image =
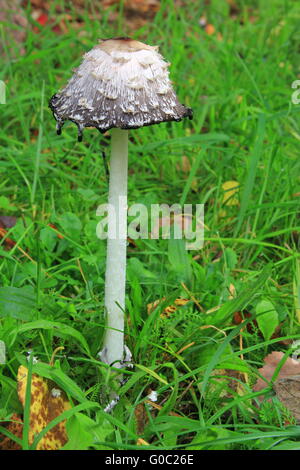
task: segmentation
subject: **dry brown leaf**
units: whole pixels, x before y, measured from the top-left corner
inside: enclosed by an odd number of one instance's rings
[[[13,414],[10,419],[12,420],[8,423],[4,423],[4,425],[7,430],[8,431],[13,434],[17,437],[21,439],[22,438],[23,424],[21,417],[16,414]],[[21,446],[14,441],[8,437],[0,433],[0,439],[1,437],[0,446],[0,450],[21,450]]]
[[[145,407],[145,403],[141,403],[136,406],[134,411],[136,424],[136,431],[138,435],[144,434],[144,430],[149,421],[149,420]]]
[[[230,294],[229,299],[232,299],[236,297],[236,290],[234,284],[230,283],[229,288],[229,292]]]
[[[261,378],[258,379],[253,388],[254,391],[259,391],[264,389],[269,386],[268,382],[270,382],[279,363],[282,359],[285,353],[278,351],[274,351],[265,357],[264,362],[264,366],[258,370],[261,375],[266,379],[266,381]],[[289,378],[300,375],[300,362],[292,358],[288,358],[283,365],[280,370],[275,382],[274,386],[282,379]]]
[[[13,248],[16,244],[11,238],[7,237],[7,231],[5,229],[0,227],[0,240],[3,239],[4,239],[4,244],[7,249],[9,249]]]
[[[298,422],[300,422],[300,375],[294,375],[296,376],[291,376],[283,378],[275,382],[274,389],[279,400],[283,403],[285,407],[289,409]]]
[[[154,13],[158,11],[160,7],[160,2],[157,0],[125,0],[124,2],[124,6],[125,10],[133,11],[137,14],[149,14]],[[115,4],[119,4],[119,0],[104,0],[103,2],[103,6],[107,8],[107,7]]]
[[[208,24],[205,26],[205,30],[208,35],[213,35],[215,32],[215,28],[212,24]]]
[[[176,165],[177,170],[181,171],[185,173],[189,173],[191,169],[191,164],[189,158],[185,155],[183,155],[180,160]]]
[[[29,436],[29,444],[32,444],[35,435],[44,429],[52,420],[60,415],[65,411],[72,408],[63,391],[56,388],[55,384],[35,374],[32,374],[31,389],[30,425]],[[61,448],[67,441],[67,436],[65,426],[65,421],[62,421],[50,430],[39,442],[37,446],[37,450],[53,450]],[[20,366],[18,372],[18,393],[19,399],[23,406],[25,405],[25,400],[28,370],[25,366]]]
[[[14,227],[17,222],[17,218],[13,216],[0,216],[0,228],[4,228],[5,229]]]
[[[178,307],[183,306],[188,302],[189,302],[189,299],[178,298],[173,302],[175,303],[171,305],[166,307],[160,315],[161,318],[168,317],[176,311]],[[155,302],[147,304],[147,311],[148,315],[151,314],[158,305],[166,300],[164,296],[162,299],[156,300]]]

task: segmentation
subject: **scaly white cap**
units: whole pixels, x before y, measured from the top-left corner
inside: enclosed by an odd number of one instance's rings
[[[168,64],[159,53],[156,46],[150,46],[130,38],[115,38],[102,41],[90,51],[84,55],[83,61],[70,80],[65,88],[51,98],[49,105],[57,122],[57,133],[61,134],[61,128],[66,120],[70,120],[78,125],[78,139],[81,140],[84,127],[94,127],[103,133],[111,128],[131,129],[167,121],[179,121],[185,117],[192,118],[192,110],[179,103],[169,78]]]

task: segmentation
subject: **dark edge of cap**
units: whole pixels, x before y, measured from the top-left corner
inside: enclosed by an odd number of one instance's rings
[[[106,42],[104,41],[116,40],[131,41],[135,40],[133,38],[126,36],[122,37],[123,36],[119,37],[115,37],[102,39],[101,37],[101,41]]]
[[[165,122],[173,122],[171,121],[179,122],[185,118],[188,117],[190,120],[193,119],[193,111],[191,108],[181,105],[185,107],[185,113],[179,118],[174,118],[172,117],[161,120],[154,120],[144,124],[141,126],[128,126],[124,125],[124,126],[118,128],[126,130],[132,129],[136,129]],[[61,129],[64,124],[64,122],[68,120],[76,124],[78,128],[78,141],[82,142],[82,131],[79,127],[79,123],[71,119],[65,119],[58,120],[55,112],[55,108],[52,103],[57,94],[54,94],[49,101],[49,106],[55,119],[58,124],[59,122],[59,127],[57,130],[57,134],[60,135],[61,133]],[[104,133],[109,130],[116,127],[114,126],[98,127],[93,124],[86,123],[83,127],[93,127],[97,129],[102,133]]]
[[[191,108],[186,108],[186,113],[184,114],[179,118],[173,118],[156,121],[154,120],[147,123],[143,124],[143,126],[126,126],[118,127],[118,128],[126,130],[134,129],[138,129],[140,128],[149,126],[166,122],[179,122],[183,120],[184,118],[188,117],[190,120],[193,119],[193,112]],[[105,129],[97,128],[101,133],[104,133],[109,130],[116,127],[112,126],[109,126],[111,127],[106,127]],[[84,127],[88,127],[90,126],[86,126]],[[94,127],[96,126],[91,126]]]

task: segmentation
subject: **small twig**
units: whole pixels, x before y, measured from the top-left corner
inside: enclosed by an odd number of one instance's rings
[[[189,343],[189,344],[182,347],[176,354],[178,355],[187,349],[195,344],[195,342],[193,342]]]
[[[105,151],[102,151],[102,155],[103,161],[104,166],[107,179],[108,182],[109,180],[109,170],[107,162],[106,154]]]
[[[54,351],[53,351],[49,365],[53,367],[54,366],[54,362],[55,356],[56,355],[58,351],[64,350],[64,347],[62,346],[57,347]]]
[[[82,268],[79,258],[77,258],[76,261],[80,272],[85,284],[87,285],[88,284],[84,274]]]
[[[205,326],[201,326],[200,329],[204,329],[211,328],[215,329],[221,333],[226,337],[227,336],[224,330],[222,330],[213,325],[203,325]]]
[[[189,290],[186,285],[182,282],[181,281],[181,285],[190,297],[191,299],[196,305],[201,312],[203,312],[205,311],[203,307],[202,307],[194,296]]]

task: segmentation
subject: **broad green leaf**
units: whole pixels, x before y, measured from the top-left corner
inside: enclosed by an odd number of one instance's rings
[[[80,194],[85,201],[95,201],[99,199],[99,197],[92,189],[88,188],[78,188],[77,192]]]
[[[81,345],[89,356],[90,354],[89,347],[83,335],[78,331],[72,327],[59,322],[50,321],[46,320],[39,320],[21,325],[15,330],[12,333],[16,334],[35,329],[41,329],[52,330],[53,335],[60,337],[61,336],[70,336],[77,340]]]
[[[15,318],[21,320],[28,321],[31,319],[36,306],[36,296],[32,287],[28,286],[20,288],[8,286],[6,287],[0,287],[0,317],[10,317]]]
[[[300,442],[297,442],[289,440],[285,440],[279,444],[278,445],[272,446],[272,450],[300,450]],[[278,440],[274,441],[277,442],[278,442]]]
[[[98,450],[105,450],[105,447],[97,445],[98,442],[104,442],[107,436],[114,431],[114,427],[107,420],[100,418],[100,422],[96,422],[87,416],[81,413],[77,413],[69,419],[67,423],[67,432],[69,440],[62,450],[84,450],[96,445]]]
[[[140,279],[155,279],[157,278],[156,274],[153,273],[145,267],[143,263],[137,258],[135,258],[131,257],[128,264],[128,268],[129,274],[134,275]]]
[[[232,355],[233,351],[232,347],[230,343],[228,343],[223,352],[220,356],[217,363],[216,363],[215,367],[219,369],[228,369],[240,371],[249,373],[251,370],[246,361],[244,361],[240,358]],[[199,365],[205,364],[210,362],[216,353],[217,345],[213,343],[209,343],[203,348],[199,352]]]
[[[10,204],[10,199],[5,196],[0,196],[0,208],[5,210],[6,211],[16,211],[17,209],[18,208]]]
[[[191,260],[185,247],[185,241],[182,239],[174,239],[170,238],[168,242],[168,258],[173,270],[177,275],[178,280],[188,284],[190,283],[192,274],[191,267]]]
[[[195,436],[191,443],[192,445],[187,448],[190,450],[203,450],[209,448],[215,450],[224,450],[228,449],[230,445],[225,443],[220,442],[220,443],[213,446],[208,444],[209,441],[215,441],[219,439],[224,439],[229,438],[236,435],[236,433],[226,429],[220,427],[220,428],[216,427],[212,427],[212,428],[202,431]]]
[[[57,223],[62,227],[63,231],[66,235],[68,237],[75,240],[78,240],[79,238],[80,233],[82,229],[82,225],[80,220],[76,215],[71,212],[67,212],[57,219]]]
[[[95,423],[93,420],[86,416],[81,413],[75,413],[67,422],[66,427],[68,439],[68,442],[64,445],[63,450],[88,450],[92,446],[94,439],[90,429]]]
[[[5,410],[7,414],[12,413],[22,413],[22,407],[18,398],[17,391],[17,385],[15,381],[8,377],[1,374],[0,375],[1,390],[0,397],[0,409]]]
[[[161,438],[161,442],[162,440],[164,446],[169,447],[175,447],[177,443],[178,436],[176,432],[173,431],[175,430],[168,430],[163,433],[163,437]]]
[[[224,252],[224,262],[225,262],[227,267],[229,270],[233,270],[236,267],[237,263],[237,255],[235,251],[232,248],[228,247],[227,247]]]
[[[102,420],[100,417],[100,421],[99,421],[92,426],[90,430],[94,437],[95,442],[104,442],[109,435],[113,432],[115,428],[113,426],[108,420],[102,418]],[[99,449],[99,446],[97,446],[97,450],[103,450],[107,449],[103,447]]]
[[[279,323],[278,314],[273,305],[269,300],[262,300],[257,304],[256,309],[257,318],[256,318],[259,328],[263,335],[265,340],[269,340],[274,332]]]
[[[48,379],[52,380],[60,387],[69,395],[78,401],[82,403],[87,403],[88,401],[86,397],[82,391],[76,383],[62,371],[57,368],[41,362],[39,362],[33,365],[33,372],[37,374],[42,377],[48,378]]]
[[[40,234],[40,239],[42,243],[48,250],[48,251],[52,252],[59,239],[58,238],[57,234],[52,228],[48,227],[45,227],[41,229]]]

